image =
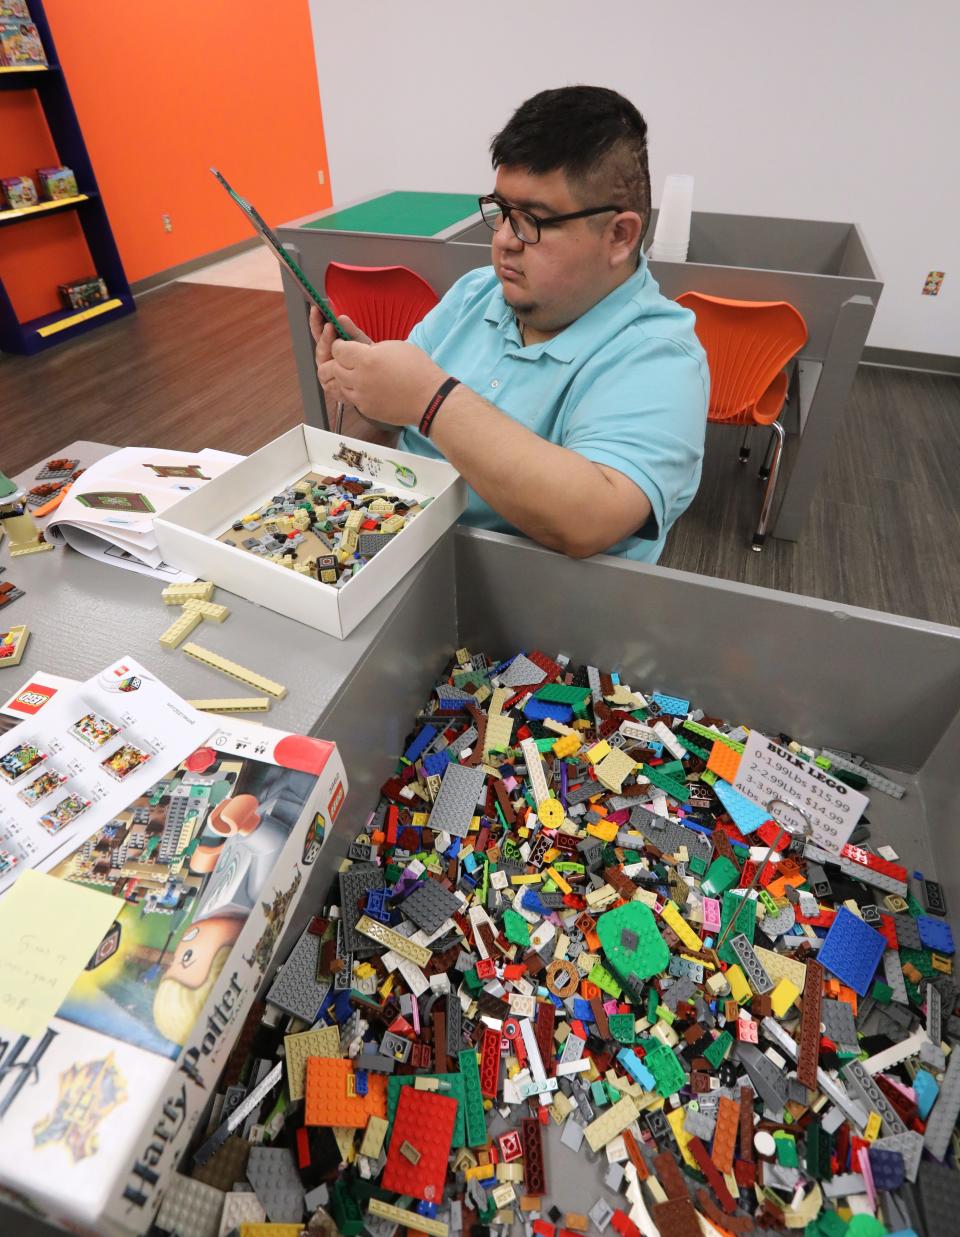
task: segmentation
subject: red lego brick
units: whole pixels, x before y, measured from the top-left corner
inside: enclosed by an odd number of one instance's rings
[[[879,924],[872,925],[884,936],[889,948],[897,950],[899,946],[895,923],[892,915],[881,913]]]
[[[524,1118],[521,1123],[522,1140],[524,1161],[524,1180],[527,1192],[532,1195],[544,1195],[547,1189],[542,1144],[542,1133],[539,1121],[535,1118]]]
[[[482,1044],[480,1070],[482,1096],[496,1099],[498,1089],[500,1068],[500,1053],[501,1037],[499,1032],[487,1028],[484,1032]]]
[[[554,1225],[541,1219],[533,1222],[532,1227],[534,1233],[539,1237],[555,1237],[556,1230]]]
[[[553,1075],[555,1067],[554,1048],[555,1006],[548,1002],[540,1002],[537,1007],[535,1026],[535,1035],[544,1069],[548,1077]]]
[[[753,1189],[756,1179],[756,1171],[755,1164],[742,1159],[737,1159],[734,1165],[734,1175],[737,1182],[741,1189]]]
[[[442,1198],[457,1109],[457,1100],[431,1092],[417,1090],[413,1087],[403,1087],[401,1091],[394,1121],[382,1184],[385,1189],[429,1202],[439,1202]],[[402,1151],[406,1143],[417,1152],[415,1163]]]
[[[642,1237],[640,1230],[629,1218],[623,1211],[618,1209],[614,1211],[610,1224],[621,1237]]]

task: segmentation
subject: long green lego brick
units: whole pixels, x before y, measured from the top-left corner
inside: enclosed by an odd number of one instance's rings
[[[463,1087],[463,1108],[465,1115],[467,1145],[471,1147],[485,1146],[487,1141],[486,1122],[481,1089],[478,1058],[475,1050],[466,1049],[459,1052],[459,1063]]]

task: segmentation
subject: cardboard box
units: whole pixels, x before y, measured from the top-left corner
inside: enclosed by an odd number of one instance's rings
[[[166,511],[153,525],[163,559],[179,570],[210,580],[237,595],[342,639],[398,585],[466,508],[467,486],[448,463],[378,446],[303,425],[289,431]],[[312,471],[369,479],[389,491],[414,499],[431,498],[430,504],[344,586],[336,588],[215,540],[237,520],[259,508],[280,490]],[[412,470],[416,481],[408,487],[396,481],[397,469]],[[351,459],[344,463],[344,447]]]
[[[226,718],[204,745],[52,870],[54,875],[130,898],[42,1036],[31,1039],[0,1028],[0,1200],[72,1230],[126,1237],[147,1231],[165,1188],[209,1099],[325,838],[343,803],[348,783],[336,745]]]

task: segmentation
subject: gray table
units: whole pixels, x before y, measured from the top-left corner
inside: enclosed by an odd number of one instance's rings
[[[789,436],[771,535],[798,541],[828,459],[883,286],[859,228],[855,223],[696,212],[692,216],[689,255],[686,263],[651,261],[650,269],[667,297],[691,290],[728,298],[765,301],[788,300],[804,315],[810,337],[799,355],[795,398],[782,419]],[[469,221],[431,237],[343,230],[315,230],[306,226],[316,215],[281,226],[277,233],[314,284],[322,289],[329,261],[365,266],[404,265],[417,272],[442,296],[462,274],[490,263],[490,231],[483,222]],[[307,423],[327,428],[327,415],[317,378],[306,303],[295,281],[284,271],[284,292]],[[647,237],[652,241],[658,213],[653,211]]]

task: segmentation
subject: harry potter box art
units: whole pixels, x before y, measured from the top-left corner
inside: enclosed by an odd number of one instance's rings
[[[335,744],[226,720],[213,736],[51,870],[55,876],[122,899],[123,907],[44,1033],[32,1038],[0,1028],[0,1198],[64,1226],[110,1234],[141,1233],[148,1228],[163,1190],[210,1096],[240,1027],[345,796],[348,782]]]

